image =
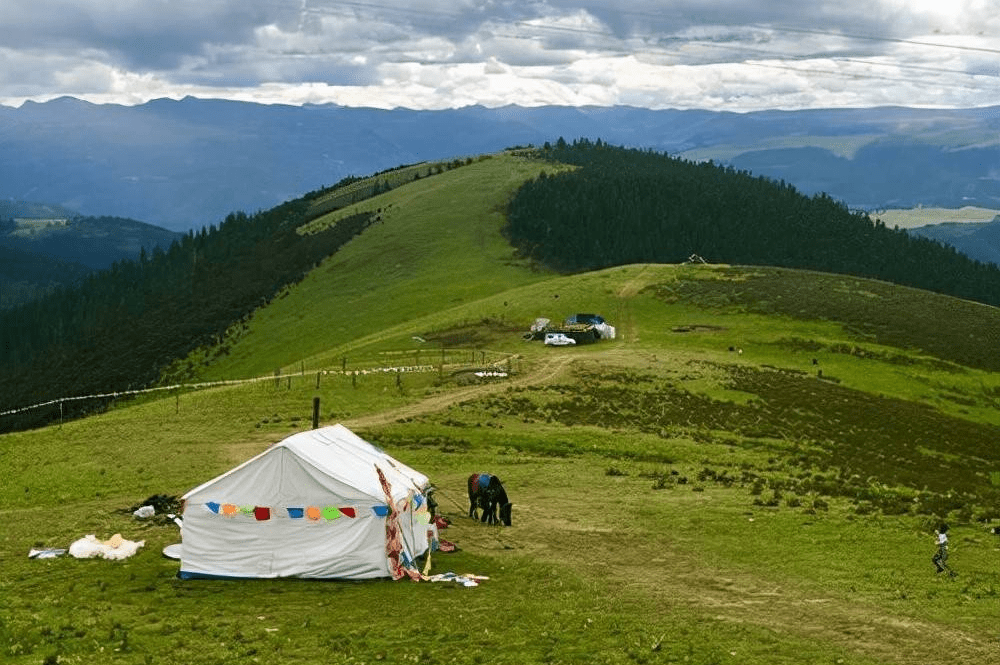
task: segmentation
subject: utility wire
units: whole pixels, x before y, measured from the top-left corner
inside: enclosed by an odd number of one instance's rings
[[[760,23],[735,25],[724,24],[720,27],[753,28],[766,31],[799,34],[809,34],[865,41],[906,44],[919,46],[996,54],[1000,54],[1000,48],[974,46],[933,42],[896,37],[847,33],[834,30],[827,30]],[[348,7],[386,11],[416,17],[425,17],[429,15],[453,18],[469,18],[470,12],[449,11],[438,8],[416,8],[411,5],[403,6],[357,0],[339,0],[332,6],[308,6],[303,2],[299,11],[319,14],[338,15],[337,7]],[[577,27],[565,25],[538,23],[539,17],[535,19],[518,19],[507,24],[547,31],[589,34],[619,39],[612,31],[605,29],[600,30],[583,26]],[[617,14],[641,19],[647,26],[652,21],[666,17],[661,13],[645,12],[622,9]],[[682,15],[674,13],[669,16],[682,20]],[[642,35],[635,34],[636,39]]]
[[[977,47],[964,45],[929,42],[900,38],[843,33],[835,31],[777,26],[769,26],[755,23],[754,27],[781,32],[812,34],[827,36],[834,36],[858,40],[905,44],[937,48],[1000,54],[1000,48]]]
[[[742,45],[694,39],[683,42],[705,48],[714,48],[759,55],[785,61],[831,60],[835,62],[854,63],[877,67],[958,75],[975,80],[985,77],[998,78],[1000,73],[972,73],[959,70],[900,62],[888,63],[817,53],[795,55],[773,50],[756,49]],[[537,38],[523,32],[590,35],[619,43],[647,39],[651,36],[638,33],[624,39],[607,29],[582,25],[578,26],[540,22],[540,18],[508,21],[490,29],[492,35],[505,39],[533,41]],[[732,28],[747,28],[769,32],[816,35],[863,41],[905,44],[931,48],[995,54],[1000,54],[1000,48],[992,48],[934,42],[894,37],[846,33],[838,31],[756,23],[738,26],[721,26]],[[811,74],[907,83],[917,85],[980,90],[978,86],[853,71],[844,71],[744,60],[732,64],[794,71],[807,76]],[[469,12],[459,12],[437,9],[417,10],[411,6],[403,6],[359,0],[342,0],[331,6],[302,5],[303,12],[342,16],[339,7],[383,11],[414,17],[433,16],[452,19],[469,16]],[[614,48],[602,49],[601,55],[608,57],[631,55],[691,57],[689,53],[654,46],[644,40],[643,47],[636,49]],[[665,16],[650,12],[626,10],[619,10],[620,15],[639,19],[647,25]],[[336,51],[325,50],[314,52],[318,55],[333,55]],[[286,53],[290,57],[304,57],[308,53]],[[510,32],[504,28],[521,28],[519,32]],[[480,27],[488,24],[489,19],[485,17]],[[446,59],[432,59],[436,62],[446,62]]]

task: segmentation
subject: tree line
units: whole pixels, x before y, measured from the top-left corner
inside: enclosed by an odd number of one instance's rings
[[[509,206],[506,234],[523,255],[563,272],[572,273],[632,263],[680,263],[695,254],[710,262],[809,269],[883,280],[1000,306],[1000,268],[974,261],[949,246],[894,229],[823,194],[807,197],[788,184],[708,162],[694,162],[647,150],[629,149],[583,139],[569,143],[561,138],[554,146],[547,143],[537,153],[555,162],[579,166],[577,170],[541,175],[518,190]]]
[[[44,256],[19,249],[0,245],[0,310],[9,309],[40,298],[55,291],[59,288],[70,285],[84,278],[91,271],[87,267],[77,263]]]
[[[306,273],[369,225],[373,216],[367,212],[346,218],[322,232],[303,237],[296,231],[305,221],[310,199],[302,198],[253,215],[235,211],[218,224],[189,232],[167,249],[142,250],[138,259],[118,261],[108,269],[87,275],[76,286],[59,288],[46,297],[0,313],[0,346],[3,350],[0,410],[17,408],[58,397],[137,389],[155,383],[164,367],[202,345],[219,342],[232,323],[246,317],[286,286],[302,279]],[[36,426],[53,417],[53,413],[29,411],[0,419],[0,431]],[[76,408],[94,409],[96,405],[80,402]]]

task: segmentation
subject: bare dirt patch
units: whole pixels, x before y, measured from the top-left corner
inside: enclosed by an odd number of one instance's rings
[[[676,326],[672,328],[672,332],[679,333],[702,332],[721,332],[727,329],[723,327],[714,325],[691,324],[687,325]]]

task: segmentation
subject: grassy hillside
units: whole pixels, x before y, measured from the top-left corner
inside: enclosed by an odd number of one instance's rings
[[[502,205],[517,182],[546,167],[509,157],[486,160],[399,188],[363,205],[381,209],[382,219],[215,348],[206,351],[205,379],[282,374],[266,381],[162,395],[59,426],[2,436],[0,654],[11,664],[111,659],[121,663],[350,662],[499,663],[985,663],[1000,649],[996,627],[1000,539],[989,531],[1000,516],[1000,374],[977,359],[997,356],[1000,310],[878,282],[790,270],[731,266],[629,265],[580,275],[556,276],[516,260],[499,235]],[[432,478],[452,527],[442,533],[460,551],[433,556],[433,571],[475,572],[492,578],[478,588],[404,582],[324,583],[281,580],[181,582],[160,549],[179,538],[173,524],[136,522],[126,510],[154,493],[181,494],[293,432],[309,428],[313,397],[320,397],[323,423],[342,422]],[[578,311],[600,312],[619,328],[617,340],[555,349],[521,339],[534,317],[560,318]],[[481,470],[501,476],[514,504],[514,526],[498,531],[465,518],[465,477]],[[87,533],[106,538],[116,532],[147,543],[136,558],[124,562],[27,559],[31,546],[64,547]],[[951,525],[953,580],[932,573],[933,528],[943,520]],[[342,369],[424,366],[427,371],[342,373]],[[510,376],[478,379],[470,370],[494,364]],[[945,326],[971,333],[940,339]],[[318,222],[334,224],[345,208]]]
[[[229,341],[230,353],[205,371],[206,379],[265,374],[283,366],[298,370],[300,361],[321,353],[331,363],[330,349],[347,355],[361,338],[386,336],[386,332],[401,324],[408,330],[415,317],[441,312],[538,279],[541,273],[514,256],[514,251],[500,235],[505,202],[520,184],[544,170],[553,171],[551,164],[509,155],[488,158],[414,182],[381,195],[319,217],[300,230],[307,236],[359,212],[373,212],[382,219],[322,264],[290,292],[254,316],[247,329],[236,331]],[[504,307],[488,312],[473,308],[469,314],[475,322],[486,315],[503,317]]]

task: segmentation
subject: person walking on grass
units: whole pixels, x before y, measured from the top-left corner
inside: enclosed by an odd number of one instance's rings
[[[956,573],[947,565],[948,553],[948,524],[942,524],[935,532],[937,539],[938,551],[932,556],[932,561],[935,565],[937,573],[947,572],[950,577],[955,577]]]

